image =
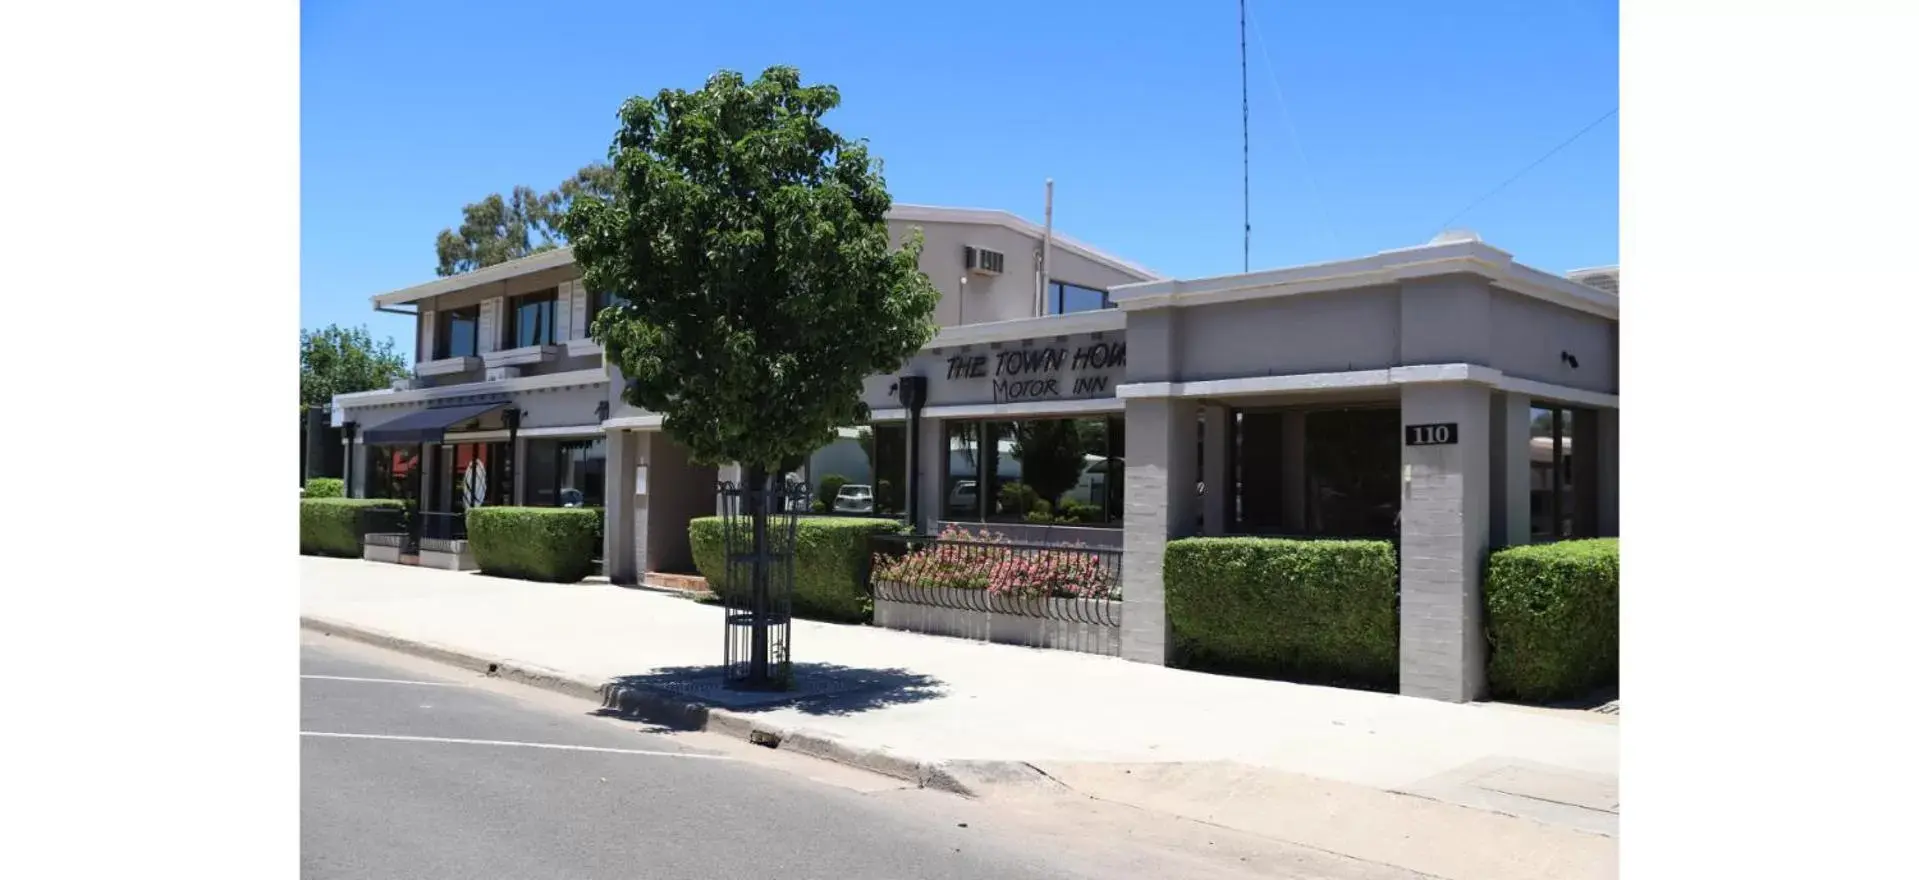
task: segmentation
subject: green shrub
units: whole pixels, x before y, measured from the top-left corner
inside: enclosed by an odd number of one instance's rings
[[[1037,511],[1037,506],[1042,500],[1035,489],[1022,482],[1015,481],[1004,484],[1001,488],[998,497],[1001,513],[1023,516],[1029,512]]]
[[[539,581],[566,583],[576,582],[591,574],[600,516],[588,508],[564,508],[488,506],[469,508],[466,513],[467,541],[481,573]]]
[[[830,473],[823,476],[820,481],[819,493],[815,509],[820,510],[818,503],[824,503],[824,509],[828,511],[832,510],[839,491],[847,484],[848,480],[845,476],[835,473]]]
[[[344,497],[345,493],[344,479],[334,478],[309,478],[304,485],[302,497],[307,499],[336,498]]]
[[[1099,506],[1089,503],[1076,501],[1071,499],[1064,499],[1058,507],[1058,515],[1061,521],[1082,523],[1095,521],[1099,519],[1101,511]]]
[[[1618,682],[1619,572],[1618,542],[1616,538],[1564,542],[1508,548],[1491,554],[1485,579],[1486,631],[1489,642],[1488,679],[1493,695],[1540,702],[1584,696]]]
[[[800,517],[797,532],[798,547],[794,564],[793,612],[796,616],[851,622],[864,622],[871,618],[871,601],[865,578],[870,552],[867,542],[869,535],[902,533],[905,527],[896,521],[871,518],[837,517]],[[720,517],[698,517],[689,523],[689,536],[695,566],[713,591],[723,597],[730,595],[730,586],[726,581],[723,525]],[[784,533],[774,530],[776,545]]]
[[[1397,570],[1393,544],[1375,540],[1291,540],[1256,538],[1189,538],[1168,542],[1164,558],[1165,606],[1177,665],[1300,681],[1395,690],[1398,660]]]
[[[300,553],[308,555],[359,557],[362,552],[361,541],[369,524],[361,515],[363,511],[378,508],[404,510],[401,501],[386,499],[352,499],[334,497],[304,498],[300,501]]]

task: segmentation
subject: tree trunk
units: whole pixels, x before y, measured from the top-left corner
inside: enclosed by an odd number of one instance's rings
[[[752,519],[753,538],[752,585],[752,623],[748,683],[754,686],[770,685],[768,622],[771,609],[771,548],[768,540],[769,508],[772,495],[771,476],[763,466],[754,465],[747,469],[747,501]]]

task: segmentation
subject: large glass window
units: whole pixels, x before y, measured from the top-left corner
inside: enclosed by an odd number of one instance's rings
[[[1305,469],[1308,535],[1348,537],[1394,537],[1398,510],[1397,476],[1400,469],[1402,440],[1399,409],[1378,408],[1309,412],[1305,421]]]
[[[373,446],[369,453],[369,472],[366,486],[368,498],[400,499],[415,502],[419,500],[420,483],[419,466],[420,448],[416,446]]]
[[[1537,542],[1597,536],[1597,500],[1591,468],[1596,464],[1596,454],[1591,448],[1597,436],[1597,418],[1588,410],[1539,404],[1530,409],[1530,495],[1531,537]]]
[[[1076,419],[1045,419],[946,423],[948,456],[941,518],[954,521],[1083,525],[1114,525],[1119,522],[1123,498],[1119,482],[1124,470],[1124,421],[1117,416]]]
[[[605,503],[605,453],[604,438],[530,439],[526,441],[527,465],[525,487],[526,504],[530,506],[553,507],[603,507]]]
[[[1063,314],[1104,309],[1115,307],[1106,291],[1084,287],[1066,282],[1049,281],[1046,309],[1048,314]]]
[[[553,344],[555,337],[554,322],[558,288],[550,288],[545,290],[511,298],[509,304],[507,331],[508,348],[519,348]]]
[[[606,292],[594,292],[589,295],[589,306],[587,318],[587,327],[590,334],[593,322],[601,311],[627,301],[627,299],[623,294]]]
[[[1229,502],[1230,531],[1255,534],[1282,534],[1309,537],[1394,537],[1399,506],[1397,478],[1401,461],[1400,411],[1394,406],[1372,406],[1334,409],[1243,410],[1232,414],[1228,469],[1234,484]]]
[[[905,510],[907,459],[906,429],[902,423],[875,424],[859,431],[859,442],[867,457],[874,481],[871,487],[874,501],[873,512],[885,516],[900,516]]]
[[[434,359],[478,356],[478,331],[480,306],[473,305],[467,307],[439,310],[436,320]]]
[[[476,443],[444,444],[439,448],[434,510],[442,512],[462,513],[470,507],[511,505],[512,472],[506,442]]]

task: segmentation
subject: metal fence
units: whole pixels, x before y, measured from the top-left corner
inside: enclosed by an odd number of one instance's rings
[[[923,536],[876,535],[870,539],[871,561],[867,579],[874,599],[967,612],[1028,617],[1105,627],[1118,626],[1122,552],[1110,549]]]

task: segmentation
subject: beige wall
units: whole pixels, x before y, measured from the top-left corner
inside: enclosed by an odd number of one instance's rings
[[[1035,317],[1038,286],[1037,273],[1042,237],[991,224],[888,220],[892,243],[899,246],[915,227],[922,230],[926,239],[919,266],[943,294],[935,316],[942,327]],[[1094,261],[1057,245],[1052,250],[1053,279],[1101,290],[1148,279]],[[964,248],[968,246],[999,251],[1005,255],[1005,270],[999,277],[965,273]],[[966,277],[963,297],[959,280]]]

